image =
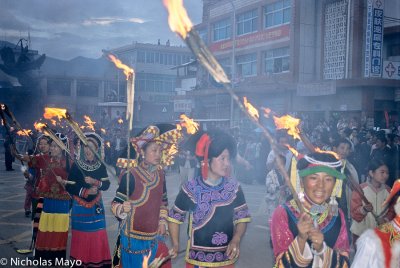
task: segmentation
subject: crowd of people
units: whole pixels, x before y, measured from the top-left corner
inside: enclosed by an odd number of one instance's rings
[[[27,164],[28,168],[25,172],[27,197],[25,204],[26,216],[31,216],[33,223],[32,246],[35,258],[52,262],[57,258],[65,258],[68,251],[70,260],[79,260],[83,267],[142,267],[145,257],[163,267],[172,267],[171,258],[175,258],[182,247],[179,243],[179,229],[189,213],[188,239],[185,254],[186,267],[233,267],[240,255],[240,242],[251,219],[245,196],[238,180],[248,183],[264,181],[266,188],[266,216],[276,267],[362,267],[387,267],[392,262],[398,263],[399,254],[392,250],[400,238],[400,211],[396,195],[400,189],[399,174],[399,134],[397,128],[389,132],[352,127],[341,122],[334,126],[322,123],[307,133],[310,138],[295,142],[285,131],[275,131],[277,150],[273,152],[262,137],[236,138],[220,130],[201,131],[185,138],[181,130],[170,124],[150,125],[128,140],[122,127],[109,131],[85,132],[86,143],[71,133],[55,134],[63,145],[44,135],[38,137],[34,149],[27,154],[18,154],[10,145],[9,154]],[[115,249],[109,249],[102,192],[109,190],[110,182],[108,164],[114,165],[119,174],[117,191],[111,205],[111,210],[119,224]],[[180,190],[173,204],[168,204],[165,170],[175,163],[180,174]],[[369,250],[383,258],[365,259],[361,253]],[[373,239],[382,241],[385,246],[371,249],[370,243]],[[113,135],[106,138],[112,141],[108,153],[105,139],[107,132]],[[71,232],[71,249],[67,251],[68,232]],[[171,153],[179,143],[181,149],[175,154]],[[69,154],[63,149],[68,148]]]

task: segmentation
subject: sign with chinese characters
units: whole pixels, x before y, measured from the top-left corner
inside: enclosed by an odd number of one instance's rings
[[[193,105],[192,100],[188,99],[183,99],[181,100],[174,100],[174,112],[186,113],[190,113],[192,111]]]
[[[324,47],[324,79],[343,79],[345,76],[346,54],[347,22],[347,1],[343,0],[330,3],[325,6],[325,24]]]
[[[384,0],[368,0],[367,9],[366,41],[365,60],[364,77],[381,77],[382,75],[383,64],[382,59],[383,37],[383,33],[384,27],[383,23],[384,15]]]
[[[257,33],[248,34],[241,36],[236,36],[235,47],[238,48],[245,47],[253,44],[270,42],[284,38],[288,38],[290,31],[290,25],[288,24],[282,26],[276,27],[262,31],[256,32]],[[227,40],[229,41],[224,41],[213,43],[209,46],[210,50],[213,52],[228,50],[232,49],[232,40]]]
[[[391,79],[400,80],[400,62],[388,61],[384,61],[383,64],[383,69],[382,78]]]

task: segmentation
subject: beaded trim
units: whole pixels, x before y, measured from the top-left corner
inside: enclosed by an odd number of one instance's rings
[[[326,167],[336,168],[342,166],[342,162],[339,160],[335,162],[324,162],[320,161],[308,156],[309,155],[304,155],[304,159],[306,159],[309,163],[317,165],[328,166]]]
[[[136,251],[131,250],[128,248],[124,248],[121,243],[121,248],[126,252],[129,254],[147,254],[153,249],[156,244],[156,239],[155,239],[151,242],[150,247],[149,249],[138,250]]]
[[[88,171],[94,171],[98,169],[101,165],[101,162],[100,161],[96,161],[96,163],[92,165],[90,165],[81,160],[76,160],[77,163],[83,170]]]

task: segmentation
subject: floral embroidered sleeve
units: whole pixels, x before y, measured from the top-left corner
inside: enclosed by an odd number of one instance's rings
[[[168,221],[173,222],[178,224],[182,224],[184,221],[186,216],[186,212],[189,211],[193,211],[195,207],[195,204],[193,200],[189,197],[189,193],[185,186],[182,186],[182,187],[175,201],[175,203],[173,207],[169,210],[168,217]]]
[[[111,209],[113,213],[117,218],[118,219],[122,219],[126,218],[126,213],[122,213],[122,204],[123,202],[128,200],[127,192],[126,188],[127,184],[126,180],[126,174],[124,174],[122,178],[118,188],[116,192],[116,195],[113,200],[111,205]],[[129,195],[133,192],[135,187],[134,178],[133,176],[130,176],[129,185]]]
[[[234,201],[234,217],[233,221],[236,226],[237,223],[244,222],[249,222],[252,220],[251,219],[248,207],[242,190],[240,186],[239,185],[236,198]]]

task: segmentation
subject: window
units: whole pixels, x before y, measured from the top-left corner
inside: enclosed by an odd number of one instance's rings
[[[281,0],[276,2],[269,4],[265,7],[264,17],[265,25],[266,28],[273,27],[279,25],[290,23],[291,15],[291,0]]]
[[[146,54],[146,63],[154,63],[154,52],[151,52],[147,51]]]
[[[150,92],[174,92],[175,88],[176,80],[175,76],[144,73],[137,73],[135,87],[136,85],[137,90],[143,92],[143,91]]]
[[[47,85],[47,93],[48,95],[57,96],[71,96],[71,81],[69,80],[48,80]]]
[[[78,81],[77,86],[77,96],[82,97],[98,97],[99,85],[99,83],[97,82],[83,81]]]
[[[243,35],[249,33],[251,33],[257,31],[257,26],[258,20],[257,9],[254,10],[250,11],[249,11],[245,13],[238,15],[237,20],[237,35]]]
[[[224,69],[225,72],[230,78],[231,74],[231,67],[232,63],[231,58],[222,58],[224,59],[219,59],[218,61],[223,69]]]
[[[231,26],[230,19],[226,19],[217,22],[213,24],[213,40],[214,42],[217,41],[229,39],[231,38]]]
[[[288,72],[290,67],[289,51],[289,47],[283,47],[281,48],[273,49],[265,52],[265,72],[268,73],[277,73]]]
[[[254,54],[250,54],[239,56],[237,58],[237,72],[239,76],[245,77],[249,77],[256,76],[257,74],[257,57],[256,53],[252,53]]]
[[[145,59],[146,55],[145,51],[138,51],[137,54],[137,58],[138,62],[143,63],[145,63]]]
[[[206,45],[208,42],[208,29],[206,28],[202,29],[198,29],[198,33],[200,37]]]

